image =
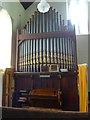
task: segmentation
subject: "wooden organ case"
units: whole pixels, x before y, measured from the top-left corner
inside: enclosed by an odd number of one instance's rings
[[[36,10],[35,13],[26,24],[21,32],[17,32],[17,36],[16,57],[16,70],[14,73],[15,87],[15,91],[19,91],[25,89],[30,91],[28,95],[28,100],[31,101],[30,104],[32,106],[56,108],[60,108],[64,110],[78,110],[78,95],[77,78],[78,74],[77,73],[77,62],[76,43],[75,28],[71,24],[71,23],[68,19],[67,24],[66,26],[64,22],[61,15],[55,10],[56,9],[50,8],[49,12],[48,12],[44,14],[40,13]]]

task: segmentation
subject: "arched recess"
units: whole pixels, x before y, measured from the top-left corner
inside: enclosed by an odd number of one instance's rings
[[[8,13],[5,9],[1,9],[0,12],[0,69],[10,68],[11,66],[11,48],[12,34],[12,22],[10,17]]]

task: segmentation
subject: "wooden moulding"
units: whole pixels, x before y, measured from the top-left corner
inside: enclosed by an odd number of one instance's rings
[[[20,118],[24,119],[23,118],[25,119],[26,118],[55,118],[53,119],[58,118],[71,118],[69,119],[78,118],[76,119],[80,118],[82,119],[83,118],[88,118],[88,116],[90,113],[86,112],[82,112],[70,111],[63,111],[55,109],[40,108],[33,107],[25,108],[21,109],[23,108],[17,108],[3,107],[2,110],[2,118],[18,118],[16,119]]]
[[[41,75],[46,75],[55,76],[60,75],[70,77],[68,76],[72,76],[77,77],[78,73],[79,72],[14,72],[14,77],[21,77],[26,76],[26,77],[30,76],[28,77],[38,76],[39,77]]]
[[[6,68],[6,69],[3,76],[3,99],[2,103],[3,101],[3,106],[8,106],[8,107],[12,106],[12,95],[14,91],[14,80],[13,76],[14,70],[13,68]]]
[[[71,32],[72,31],[67,32],[69,31],[66,31],[62,32],[56,32],[42,33],[35,33],[31,34],[23,35],[20,34],[18,40],[20,45],[24,40],[35,39],[40,39],[45,38],[43,39],[47,38],[60,37],[74,37],[75,35],[73,31]]]

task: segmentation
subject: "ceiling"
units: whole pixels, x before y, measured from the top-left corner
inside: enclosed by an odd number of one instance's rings
[[[31,4],[37,0],[19,0],[21,4],[24,8],[26,10],[29,6],[33,5]],[[62,2],[71,1],[69,0],[58,0],[56,1]]]
[[[29,0],[26,0],[26,3],[25,1],[24,3],[25,0],[21,0],[20,1],[21,5],[23,6],[25,10],[36,0],[31,0],[32,1],[30,2],[27,1],[31,1]]]

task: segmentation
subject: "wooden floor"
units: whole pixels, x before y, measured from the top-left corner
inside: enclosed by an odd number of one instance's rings
[[[2,107],[2,118],[7,118],[11,120],[12,117],[12,119],[13,120],[13,118],[16,118],[16,120],[19,118],[73,118],[71,119],[76,118],[88,118],[88,113],[86,112],[87,113],[83,112],[69,111],[62,111],[58,109],[54,109],[40,108],[33,107],[27,108],[14,108],[6,107]]]

